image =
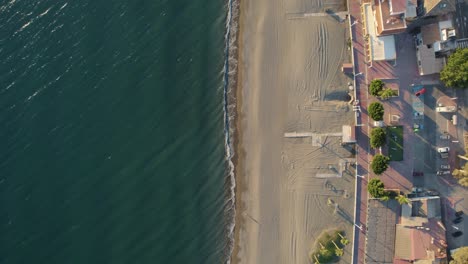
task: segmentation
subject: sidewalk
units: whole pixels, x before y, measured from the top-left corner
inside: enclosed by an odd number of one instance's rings
[[[379,177],[388,189],[399,189],[403,191],[408,191],[412,189],[413,175],[412,177],[414,149],[411,143],[414,136],[413,129],[413,111],[411,103],[411,93],[410,85],[417,75],[416,58],[413,48],[412,37],[407,34],[401,34],[396,38],[397,52],[396,66],[391,62],[373,62],[371,67],[365,63],[365,47],[361,21],[360,1],[349,1],[349,8],[352,38],[355,73],[363,73],[356,76],[356,92],[362,111],[357,119],[357,174],[364,177],[356,177],[356,192],[357,202],[356,206],[354,248],[352,263],[364,263],[365,257],[365,237],[367,210],[367,181],[374,177]],[[403,127],[404,149],[404,161],[390,162],[390,167],[382,176],[374,176],[369,167],[374,152],[369,147],[369,136],[371,120],[367,113],[367,108],[370,103],[378,100],[384,105],[385,111],[384,123],[389,124],[391,115],[396,115],[400,117],[398,125]],[[368,93],[368,83],[375,78],[399,82],[399,97],[393,98],[386,101],[380,101]],[[363,228],[357,228],[361,224]]]

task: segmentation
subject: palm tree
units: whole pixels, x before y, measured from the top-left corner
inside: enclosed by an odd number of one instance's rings
[[[343,251],[342,249],[338,247],[336,243],[332,240],[333,241],[331,241],[336,248],[335,253],[336,256],[342,256],[344,252]]]
[[[386,195],[384,196],[383,196],[379,199],[382,201],[386,201],[390,200],[390,196]]]
[[[380,94],[380,96],[382,100],[386,100],[393,96],[396,96],[397,95],[396,92],[389,88],[382,90]]]
[[[401,205],[404,204],[409,204],[410,202],[410,200],[405,196],[400,194],[399,196],[398,194],[397,200]]]
[[[341,238],[340,243],[344,245],[345,245],[349,244],[349,240],[345,237],[343,235],[342,236],[340,232],[337,232],[337,233],[340,237]]]
[[[335,255],[339,257],[343,256],[344,252],[343,249],[339,248],[335,250]]]
[[[316,264],[320,264],[320,263],[316,255],[313,255],[313,256],[315,260],[314,264],[315,263]]]

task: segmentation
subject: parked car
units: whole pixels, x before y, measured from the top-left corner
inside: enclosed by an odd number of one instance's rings
[[[463,221],[463,219],[460,215],[460,217],[455,218],[452,222],[455,224],[457,224]]]
[[[459,217],[463,215],[464,213],[461,209],[459,212],[458,210],[455,214],[456,217]]]
[[[439,196],[439,192],[435,190],[429,190],[425,193],[429,196]]]
[[[450,165],[448,164],[441,164],[440,168],[443,169],[449,170],[450,169]]]
[[[453,237],[458,237],[464,234],[462,233],[464,232],[458,231],[454,232],[452,234]]]
[[[426,90],[427,89],[423,88],[421,89],[415,93],[415,96],[419,96],[418,97],[426,92]]]
[[[450,149],[448,148],[450,147],[441,147],[437,149],[438,153],[440,154],[441,158],[448,158],[448,154]]]

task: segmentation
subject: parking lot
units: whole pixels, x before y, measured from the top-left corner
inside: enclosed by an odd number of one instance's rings
[[[461,210],[468,214],[468,191],[464,188],[460,187],[450,173],[460,166],[457,154],[464,154],[463,145],[463,138],[460,134],[464,129],[466,122],[463,114],[457,113],[444,113],[436,112],[436,108],[441,104],[447,105],[449,100],[459,107],[465,104],[459,101],[455,93],[452,89],[447,89],[439,85],[425,85],[426,91],[424,98],[424,114],[423,129],[416,132],[414,146],[415,150],[414,165],[414,170],[421,173],[414,177],[414,186],[421,187],[426,190],[434,190],[440,193],[444,215],[444,220],[447,230],[447,239],[450,250],[461,246],[468,245],[468,235],[464,235],[457,237],[453,237],[452,233],[459,231],[464,233],[468,232],[468,220],[465,215],[459,223],[452,223],[456,219],[455,212]],[[438,152],[438,148],[444,148],[449,147],[448,155]],[[453,125],[453,114],[457,115],[457,125]]]

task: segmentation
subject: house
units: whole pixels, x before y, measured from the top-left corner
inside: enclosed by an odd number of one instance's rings
[[[421,31],[416,37],[418,66],[420,75],[426,75],[438,73],[443,69],[446,60],[445,58],[447,54],[449,54],[456,49],[457,45],[455,38],[456,34],[451,19],[447,19],[436,23],[422,26]]]

